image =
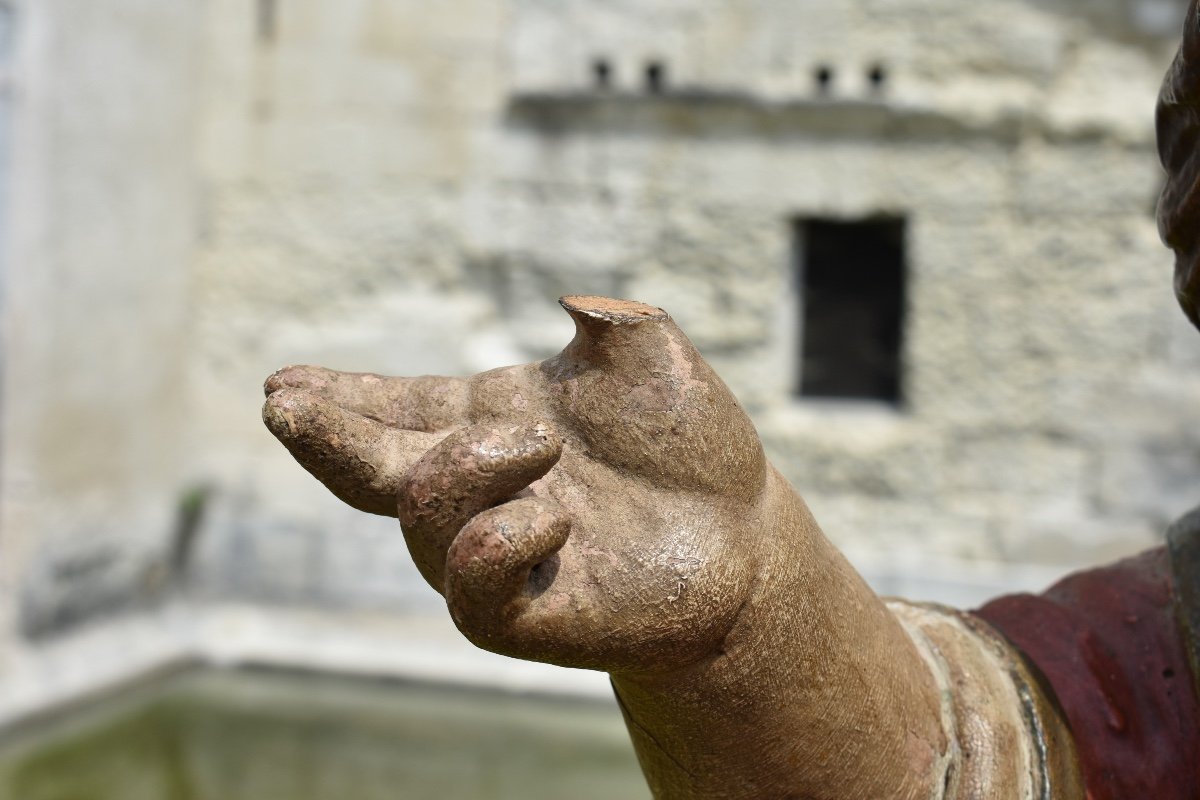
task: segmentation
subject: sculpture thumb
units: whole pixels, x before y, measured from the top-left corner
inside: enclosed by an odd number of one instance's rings
[[[617,366],[612,361],[623,362],[631,356],[643,362],[654,353],[663,351],[661,334],[674,334],[686,340],[663,309],[638,302],[594,296],[564,296],[558,301],[576,323],[576,335],[566,350],[576,358],[595,366]]]
[[[689,389],[720,386],[725,394],[730,394],[689,339],[664,310],[641,302],[592,296],[564,296],[558,301],[576,323],[576,335],[561,354],[567,368],[600,370],[632,387],[644,387],[650,411],[678,411],[677,402],[689,402]],[[668,381],[676,390],[668,393],[654,392],[648,388],[651,379]]]
[[[586,442],[591,452],[613,465],[651,477],[659,486],[708,491],[751,498],[762,488],[765,463],[756,430],[733,395],[666,311],[640,302],[589,296],[566,296],[559,302],[576,323],[576,335],[560,355],[542,364],[561,390],[576,433]]]

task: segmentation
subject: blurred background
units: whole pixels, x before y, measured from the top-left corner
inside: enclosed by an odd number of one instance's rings
[[[667,308],[750,411],[774,461],[807,499],[823,528],[880,591],[968,606],[1003,591],[1041,588],[1068,570],[1125,556],[1159,542],[1166,525],[1200,499],[1200,339],[1173,304],[1170,255],[1157,239],[1152,211],[1162,178],[1154,151],[1153,100],[1182,28],[1184,0],[493,0],[0,0],[0,724],[15,729],[75,702],[194,662],[402,680],[406,687],[465,682],[496,704],[495,689],[593,700],[601,738],[637,781],[603,677],[489,657],[459,641],[437,597],[411,567],[396,523],[346,509],[294,463],[259,421],[262,379],[289,362],[399,374],[463,374],[549,356],[567,343],[573,328],[554,301],[563,293],[593,293],[637,299]],[[205,784],[194,775],[228,774],[231,761],[194,756],[194,741],[235,742],[204,715],[160,711],[155,721],[187,719],[162,782],[107,795],[44,783],[59,768],[0,768],[0,798],[347,798],[314,779],[280,785],[329,733],[281,740],[276,778]],[[363,688],[295,686],[245,676],[229,691],[188,683],[186,697],[252,698],[275,714]],[[355,767],[363,749],[346,748],[344,769],[395,789],[394,746]],[[479,785],[439,795],[502,797],[506,778],[470,773]],[[387,707],[398,695],[383,694],[327,707]],[[555,705],[527,729],[555,730]]]

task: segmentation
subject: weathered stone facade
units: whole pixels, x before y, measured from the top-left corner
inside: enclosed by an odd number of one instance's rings
[[[104,541],[149,542],[149,564],[188,560],[189,583],[199,594],[387,607],[436,601],[414,575],[394,523],[346,511],[289,460],[258,422],[259,386],[267,372],[290,361],[398,373],[463,373],[545,356],[568,341],[571,324],[553,303],[564,292],[629,296],[668,308],[751,411],[774,459],[803,493],[831,538],[880,575],[988,561],[1070,567],[1134,551],[1157,540],[1166,522],[1196,501],[1200,444],[1189,399],[1200,389],[1200,340],[1172,305],[1169,255],[1156,238],[1151,211],[1160,179],[1153,151],[1152,104],[1183,13],[1180,3],[1000,0],[983,8],[953,0],[583,2],[579,0],[465,0],[437,5],[406,0],[213,0],[205,5],[107,0],[87,7],[126,13],[89,29],[68,0],[17,4],[19,61],[14,208],[60,184],[80,214],[35,219],[15,211],[8,262],[29,266],[5,282],[34,285],[51,273],[79,278],[34,291],[5,289],[4,545],[24,554],[8,567],[10,592],[23,592],[31,628],[50,626],[70,599],[45,582]],[[900,404],[801,400],[795,396],[799,332],[795,221],[808,218],[856,219],[884,214],[906,218],[908,286]],[[147,26],[99,80],[61,42],[117,40],[134,18]],[[94,572],[97,585],[143,583],[156,573],[122,544]],[[208,486],[199,526],[172,524],[169,510]],[[129,115],[95,128],[86,103],[121,97]],[[100,504],[67,526],[47,509],[83,509],[91,496]],[[133,95],[122,78],[157,76]],[[97,397],[119,418],[96,422]],[[155,189],[135,203],[128,180]],[[67,486],[45,479],[62,471],[80,478]],[[92,324],[99,314],[128,323],[110,328]],[[54,133],[18,133],[51,119]],[[33,435],[52,429],[67,449]],[[85,398],[83,426],[67,425]]]
[[[14,620],[25,630],[54,627],[136,599],[159,596],[165,584],[165,563],[188,453],[178,432],[187,424],[184,396],[197,185],[192,139],[200,49],[193,33],[202,16],[194,3],[151,0],[89,3],[66,0],[5,2],[12,48],[3,71],[11,117],[3,161],[4,220],[0,220],[3,334],[0,448],[0,623]]]

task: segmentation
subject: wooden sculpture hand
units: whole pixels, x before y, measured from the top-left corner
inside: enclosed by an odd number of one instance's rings
[[[410,551],[425,579],[445,597],[457,626],[482,648],[528,659],[613,671],[679,668],[717,651],[730,630],[763,563],[765,496],[774,490],[756,431],[735,399],[665,313],[650,306],[591,298],[568,298],[562,303],[577,323],[578,335],[560,355],[544,362],[486,372],[471,378],[386,378],[298,366],[280,371],[267,380],[266,423],[302,464],[344,500],[363,510],[399,517]]]
[[[844,797],[928,798],[944,781],[951,753],[934,676],[903,628],[821,533],[801,499],[765,460],[760,440],[741,406],[664,311],[640,303],[572,296],[561,303],[576,322],[577,334],[560,355],[543,362],[487,372],[470,378],[393,378],[292,366],[268,378],[264,420],[297,460],[343,500],[364,511],[397,516],[420,573],[444,596],[457,626],[476,645],[506,655],[610,672],[644,770],[658,797],[823,797],[836,784]]]

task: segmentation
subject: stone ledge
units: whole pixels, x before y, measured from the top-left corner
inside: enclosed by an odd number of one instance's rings
[[[448,618],[357,613],[353,614],[242,605],[198,606],[179,601],[156,611],[106,620],[36,644],[15,644],[0,656],[0,731],[53,715],[168,672],[195,666],[250,667],[323,672],[367,679],[392,679],[612,703],[608,680],[605,674],[525,662],[481,651],[463,639]]]
[[[50,716],[170,672],[197,666],[259,668],[319,672],[365,679],[388,679],[608,703],[613,702],[607,674],[517,660],[480,650],[464,639],[444,613],[394,613],[355,611],[330,611],[266,605],[177,601],[155,610],[115,617],[80,626],[60,636],[35,642],[8,642],[0,653],[0,732]],[[972,608],[1001,593],[1042,589],[1068,570],[1035,565],[979,564],[924,558],[919,564],[886,563],[868,553],[849,551],[848,556],[878,593]]]

